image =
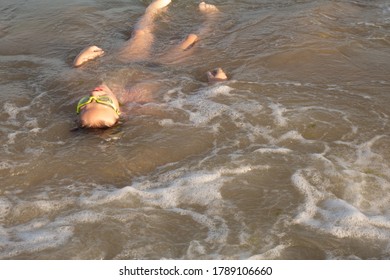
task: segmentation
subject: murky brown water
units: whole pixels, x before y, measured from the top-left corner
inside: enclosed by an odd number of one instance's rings
[[[0,259],[248,259],[388,259],[390,255],[390,126],[390,4],[386,0],[372,1],[213,1],[223,11],[211,33],[191,50],[191,56],[173,65],[158,62],[119,63],[109,55],[80,69],[71,68],[72,60],[83,47],[95,43],[111,54],[130,35],[132,27],[150,1],[42,1],[3,0],[0,9],[0,96],[2,100],[0,139],[3,144],[0,150]],[[126,113],[118,127],[102,131],[71,131],[75,126],[75,105],[78,99],[102,80],[111,85],[123,86],[135,81],[153,80],[162,86],[154,93],[155,102],[141,106],[130,104],[123,107]],[[162,54],[170,46],[201,26],[204,18],[197,13],[195,1],[174,1],[158,19],[154,54]],[[225,68],[231,80],[218,85],[208,86],[203,73],[217,66]]]

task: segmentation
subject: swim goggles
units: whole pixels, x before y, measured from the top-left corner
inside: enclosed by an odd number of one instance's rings
[[[120,113],[119,108],[118,109],[112,99],[108,96],[103,96],[105,95],[101,96],[86,96],[80,99],[80,100],[77,105],[76,112],[78,114],[79,114],[82,107],[94,101],[100,104],[105,105],[113,109],[119,117]]]

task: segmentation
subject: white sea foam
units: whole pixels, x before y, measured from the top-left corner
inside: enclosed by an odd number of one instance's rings
[[[315,181],[315,177],[318,172],[314,170],[309,169],[297,171],[292,177],[292,181],[294,185],[301,193],[304,197],[304,203],[299,213],[294,220],[295,223],[305,225],[322,232],[333,235],[339,238],[351,237],[352,238],[363,238],[387,240],[390,236],[390,218],[382,215],[370,215],[345,200],[335,197],[332,193],[327,190],[326,182],[319,178]]]
[[[248,258],[250,260],[272,260],[279,259],[282,257],[283,251],[288,247],[285,245],[277,245],[277,246],[261,254],[254,255]]]
[[[375,162],[378,160],[382,161],[382,160],[381,156],[373,152],[372,151],[372,146],[379,140],[384,137],[387,137],[384,135],[378,135],[368,141],[361,144],[357,146],[357,152],[356,150],[357,158],[355,164],[363,166],[367,166],[367,163]]]
[[[272,101],[269,105],[269,106],[272,110],[272,114],[274,117],[276,125],[281,126],[286,126],[287,124],[287,118],[282,115],[286,112],[286,108],[284,108],[281,104],[277,103],[272,103]]]
[[[216,117],[221,116],[224,114],[228,114],[231,112],[228,106],[224,104],[218,103],[211,100],[210,98],[217,96],[220,94],[228,94],[232,89],[226,86],[219,86],[217,87],[208,89],[191,96],[186,99],[186,103],[194,107],[195,111],[189,111],[190,119],[195,125],[203,125],[207,124]]]
[[[268,153],[275,154],[287,154],[292,152],[292,150],[287,148],[271,147],[269,148],[261,148],[254,151],[255,152],[261,153],[264,154]]]
[[[214,99],[221,95],[228,96],[232,96],[231,91],[234,89],[226,85],[217,85],[199,91],[189,96],[185,96],[181,91],[181,89],[176,89],[178,92],[178,96],[174,99],[172,92],[168,92],[164,98],[169,104],[170,107],[186,111],[189,116],[190,122],[197,126],[206,126],[211,125],[213,120],[217,118],[226,117],[230,118],[231,121],[235,122],[239,122],[243,120],[242,112],[246,111],[250,112],[256,109],[260,110],[262,106],[258,105],[249,104],[248,105],[244,99],[240,104],[234,104],[231,106],[217,101]],[[243,101],[246,104],[242,105]]]
[[[17,107],[15,104],[9,102],[5,102],[3,106],[4,112],[8,114],[10,120],[14,120],[18,117],[17,116],[19,113],[30,109],[30,106]]]
[[[4,249],[0,251],[0,258],[11,258],[20,254],[21,253],[27,254],[51,248],[55,248],[67,242],[69,238],[73,235],[73,227],[69,225],[60,225],[47,219],[38,219],[26,224],[18,225],[11,228],[5,228],[0,226],[1,230],[0,247]]]
[[[0,199],[0,221],[7,221],[9,224],[10,219],[28,219],[26,222],[6,227],[0,227],[0,246],[2,249],[0,252],[0,258],[11,258],[22,253],[25,254],[33,253],[47,249],[56,248],[67,243],[70,238],[74,235],[74,228],[80,224],[93,223],[100,222],[106,218],[106,215],[92,210],[84,209],[66,214],[66,210],[80,203],[76,197],[71,198],[67,197],[63,199],[55,201],[51,200],[39,200],[30,202],[20,201],[16,203],[12,203],[4,198]],[[54,215],[54,219],[48,218],[49,215]],[[29,213],[25,213],[28,208]]]
[[[9,161],[1,161],[0,164],[0,170],[10,169],[14,167],[15,167],[16,164],[12,163]]]
[[[279,137],[278,142],[281,142],[287,140],[297,140],[301,142],[304,142],[311,143],[312,141],[305,139],[298,131],[294,130],[293,131],[289,131]]]
[[[159,209],[182,216],[187,216],[196,223],[208,229],[208,237],[200,242],[194,240],[188,250],[188,255],[204,253],[206,244],[211,244],[222,247],[226,245],[230,230],[227,221],[223,218],[224,210],[227,206],[221,196],[221,188],[236,176],[264,168],[260,166],[242,165],[244,166],[215,168],[207,171],[188,171],[184,168],[161,174],[152,179],[139,180],[130,186],[119,189],[100,189],[92,190],[91,194],[76,197],[68,196],[58,200],[40,199],[28,202],[20,200],[14,203],[4,197],[0,201],[0,220],[12,218],[27,220],[23,223],[7,227],[0,227],[0,247],[3,249],[0,254],[0,258],[11,258],[22,253],[27,254],[61,246],[67,243],[74,234],[74,230],[79,224],[100,223],[107,219],[115,219],[127,222],[132,213],[127,214],[125,219],[123,212],[118,210],[125,208],[137,211],[144,209]],[[191,204],[205,207],[205,212],[199,212],[192,209]],[[107,209],[112,214],[106,214]],[[29,213],[25,212],[29,208]]]
[[[162,126],[168,127],[172,127],[172,126],[176,125],[174,121],[171,119],[163,119],[159,121],[159,124]]]
[[[224,183],[231,180],[235,175],[244,174],[258,168],[250,166],[244,166],[236,168],[221,168],[210,171],[190,172],[174,179],[164,176],[146,188],[142,186],[133,185],[131,188],[146,189],[143,191],[138,191],[138,194],[147,205],[155,207],[162,207],[170,211],[191,217],[196,222],[208,228],[209,232],[205,242],[222,245],[227,240],[229,229],[226,223],[222,217],[224,207],[224,202],[221,196],[220,190]],[[207,206],[207,211],[203,214],[187,209],[181,207],[185,205],[195,205]],[[163,180],[170,178],[168,181]]]
[[[176,208],[182,204],[195,204],[208,206],[214,203],[218,204],[221,199],[220,189],[226,181],[230,180],[231,175],[244,174],[258,167],[245,166],[234,168],[235,169],[221,168],[211,171],[190,172],[186,173],[179,172],[181,176],[177,176],[176,171],[172,174],[165,174],[157,179],[152,181],[142,181],[116,191],[104,197],[103,201],[117,200],[130,195],[136,195],[143,198],[141,199],[150,206],[157,206],[165,208]],[[102,199],[97,200],[102,202]]]
[[[229,232],[229,228],[225,220],[218,216],[209,216],[197,213],[198,212],[177,208],[169,210],[175,213],[177,213],[181,215],[185,215],[190,217],[196,222],[200,225],[204,226],[208,229],[209,233],[207,238],[203,241],[207,243],[218,244],[226,244]]]
[[[6,216],[10,213],[12,207],[12,203],[7,199],[4,197],[0,197],[0,221],[3,221]]]
[[[220,190],[224,184],[239,174],[245,174],[261,167],[247,165],[235,168],[217,168],[213,170],[205,171],[188,171],[182,169],[162,174],[152,180],[140,180],[129,186],[117,190],[107,191],[97,191],[89,197],[83,198],[79,203],[85,207],[108,206],[112,204],[126,205],[133,208],[131,200],[138,200],[142,209],[151,208],[164,209],[169,212],[187,216],[197,223],[208,229],[208,237],[202,242],[224,245],[227,240],[229,232],[229,228],[226,222],[222,217],[225,203],[221,196]],[[202,213],[186,208],[192,205],[206,206],[206,211]],[[189,252],[195,253],[195,251],[202,251],[203,246],[195,242]]]

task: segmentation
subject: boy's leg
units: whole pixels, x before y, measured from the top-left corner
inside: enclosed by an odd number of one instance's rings
[[[147,7],[144,14],[138,22],[133,31],[132,36],[125,44],[119,54],[120,59],[126,61],[140,60],[147,59],[149,55],[151,46],[153,42],[154,38],[152,31],[153,31],[155,15],[159,13],[161,9],[167,6],[172,0],[155,0]]]
[[[183,51],[188,49],[192,47],[198,40],[198,36],[195,34],[189,34],[185,40],[178,45],[178,50],[182,50]]]
[[[207,33],[209,33],[211,28],[210,27],[213,23],[214,16],[220,12],[217,7],[213,5],[204,3],[206,2],[201,2],[198,7],[199,11],[205,15],[206,15],[207,19],[203,26],[198,30],[197,34],[190,34],[179,44],[169,49],[167,53],[163,55],[159,60],[163,63],[173,63],[179,61],[184,58],[191,54],[188,52],[183,52],[188,50],[201,38],[207,36]]]

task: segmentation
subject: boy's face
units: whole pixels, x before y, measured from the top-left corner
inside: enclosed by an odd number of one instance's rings
[[[97,101],[93,100],[91,102],[83,106],[80,110],[80,122],[82,127],[95,128],[103,128],[110,127],[116,124],[119,118],[118,112],[113,108],[104,104],[96,102]],[[96,97],[102,96],[110,98],[115,108],[119,109],[119,102],[115,96],[108,87],[103,85],[96,88],[92,91],[91,96]]]

